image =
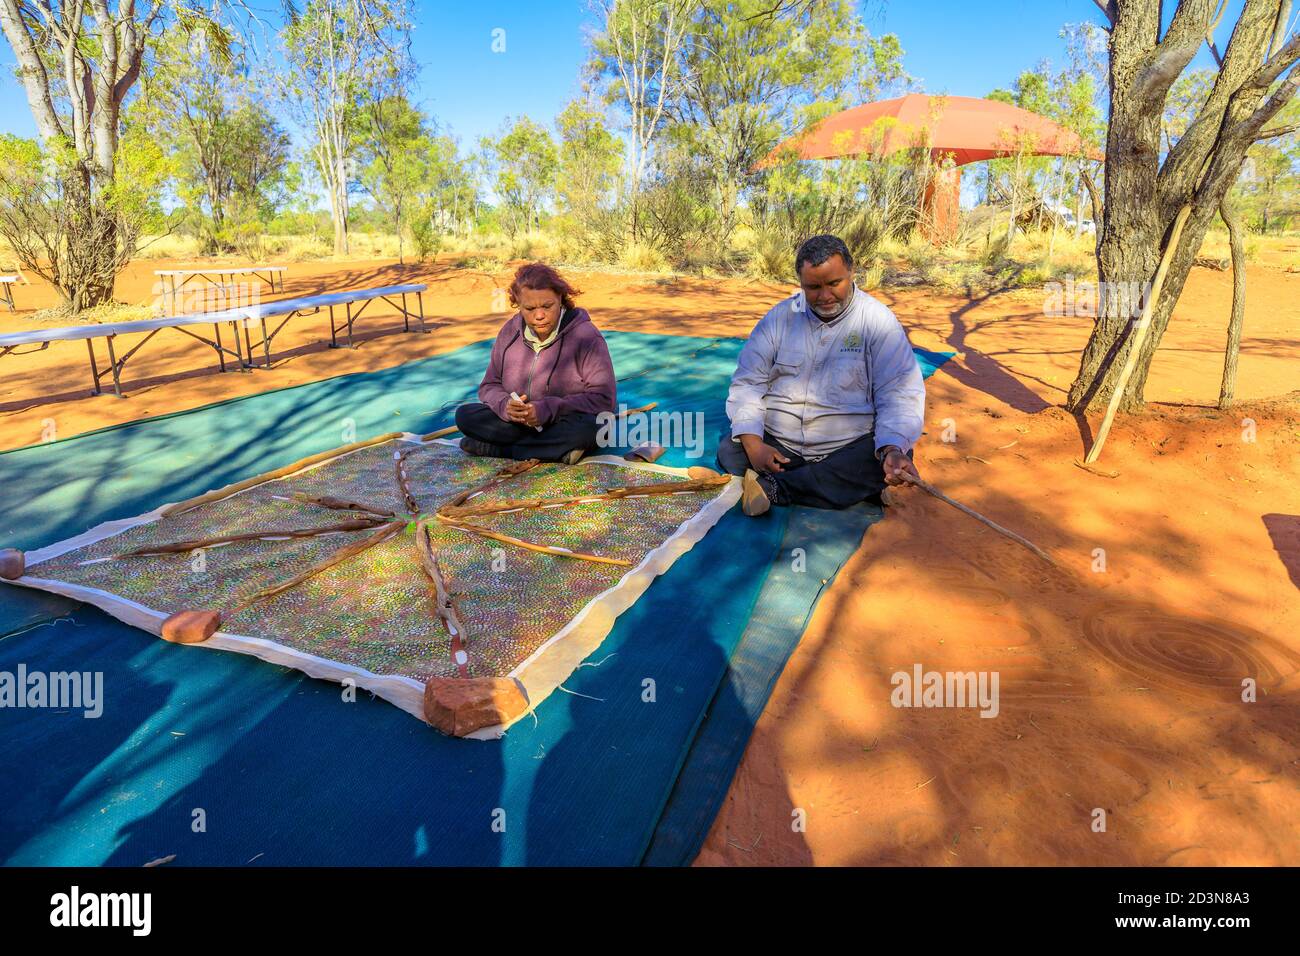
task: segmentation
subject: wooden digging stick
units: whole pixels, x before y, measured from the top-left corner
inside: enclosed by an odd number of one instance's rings
[[[562,548],[538,544],[515,537],[498,533],[478,525],[453,519],[439,514],[434,516],[439,523],[463,532],[477,535],[539,553],[622,567],[633,567],[632,562],[623,559],[611,558],[574,551]]]
[[[442,438],[460,431],[457,425],[446,426],[421,436],[422,440],[426,442]],[[619,412],[619,417],[631,414],[646,412],[650,411],[657,407],[658,402],[652,402],[648,404],[637,408],[627,409]]]
[[[115,556],[110,560],[118,560],[131,557],[158,556],[169,554],[187,553],[199,549],[245,541],[268,540],[291,538],[298,539],[377,528],[384,521],[379,518],[349,520],[337,524],[306,529],[271,530],[259,532],[242,533],[203,539],[194,539],[142,547]]]
[[[460,620],[448,586],[433,549],[427,522],[421,518],[417,526],[416,533],[417,549],[423,569],[434,589],[437,612],[452,639],[463,646],[468,646],[468,636],[463,624]]]
[[[901,475],[903,480],[923,490],[929,494],[954,507],[1031,551],[1044,560],[1055,566],[1055,562],[1048,554],[1028,540],[996,523],[978,512],[950,497],[924,480],[905,473]]]
[[[420,505],[413,495],[409,483],[409,479],[405,467],[405,458],[413,449],[402,452],[394,452],[394,463],[396,480],[407,510],[410,515],[418,515],[421,510]]]
[[[394,512],[351,501],[330,496],[313,496],[300,492],[296,492],[288,497],[293,500],[333,510],[364,512],[382,518],[394,518]]]
[[[228,618],[257,602],[276,595],[297,585],[348,559],[356,556],[379,544],[403,530],[406,521],[394,521],[380,525],[375,533],[341,548],[315,563],[305,570],[287,579],[261,589],[225,611],[224,616]]]
[[[1161,259],[1149,294],[1132,337],[1132,344],[1113,391],[1105,414],[1093,444],[1084,460],[1086,464],[1093,464],[1099,456],[1121,401],[1128,382],[1135,369],[1141,351],[1148,335],[1151,317],[1161,292],[1170,263],[1178,245],[1184,225],[1191,212],[1191,204],[1186,204],[1181,208],[1174,222],[1170,237]]]
[[[445,506],[458,507],[471,498],[489,491],[510,479],[540,465],[540,459],[528,459],[515,462],[499,471],[492,479],[480,486],[460,492],[447,502]]]
[[[403,432],[392,432],[370,439],[357,442],[310,456],[278,469],[246,479],[184,501],[173,504],[163,509],[160,517],[169,517],[187,512],[203,504],[222,499],[257,485],[292,474],[312,465],[367,447],[400,438]]]
[[[668,483],[651,484],[640,486],[622,486],[591,494],[550,499],[505,499],[474,505],[469,504],[458,506],[445,505],[437,510],[439,514],[455,519],[511,511],[563,507],[592,502],[621,500],[629,498],[693,493],[713,489],[727,484],[732,480],[730,475]]]

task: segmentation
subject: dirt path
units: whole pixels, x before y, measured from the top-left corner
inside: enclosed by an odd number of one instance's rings
[[[1104,477],[1073,466],[1091,435],[1059,407],[1091,324],[1087,318],[1044,318],[1041,292],[971,301],[916,291],[878,294],[898,312],[918,346],[960,353],[930,381],[927,434],[916,455],[924,476],[1054,553],[1063,567],[1055,572],[1010,543],[914,490],[874,529],[826,596],[762,718],[699,864],[1300,864],[1296,742],[1300,734],[1300,395],[1300,370],[1300,275],[1263,267],[1252,270],[1238,393],[1247,403],[1227,414],[1213,410],[1230,287],[1227,275],[1195,269],[1150,379],[1148,416],[1118,419],[1100,464],[1119,477]],[[53,426],[58,436],[347,372],[382,368],[488,337],[504,319],[493,275],[369,262],[291,265],[285,295],[408,281],[431,281],[425,312],[440,320],[434,334],[367,337],[356,351],[329,350],[323,319],[290,323],[273,369],[217,375],[209,352],[180,336],[151,343],[131,370],[129,398],[87,397],[85,349],[71,344],[0,361],[0,448],[35,443]],[[604,328],[700,335],[742,335],[785,290],[770,284],[573,273],[596,320]],[[919,664],[926,670],[998,673],[999,714],[990,720],[971,709],[895,708],[891,676]],[[147,300],[155,262],[133,264],[118,289],[123,300]],[[49,289],[19,287],[20,305],[52,305]],[[0,332],[26,327],[21,313],[0,316]],[[1244,677],[1258,680],[1257,702],[1241,702]],[[1103,809],[1106,832],[1092,829]]]

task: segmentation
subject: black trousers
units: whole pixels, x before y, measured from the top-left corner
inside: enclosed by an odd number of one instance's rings
[[[869,433],[815,462],[806,460],[789,449],[770,434],[764,433],[763,442],[777,449],[790,460],[782,472],[772,473],[773,478],[790,503],[826,509],[839,509],[851,506],[879,493],[886,485],[882,464],[875,457],[874,434]],[[729,432],[721,439],[717,456],[718,463],[727,473],[742,476],[751,466],[742,444],[733,441]]]
[[[535,458],[545,461],[558,461],[567,453],[577,448],[589,451],[597,448],[599,427],[596,416],[592,414],[569,413],[561,415],[538,431],[532,427],[502,420],[490,407],[482,403],[469,403],[458,407],[455,418],[457,426],[465,436],[501,447],[505,457],[520,460]]]

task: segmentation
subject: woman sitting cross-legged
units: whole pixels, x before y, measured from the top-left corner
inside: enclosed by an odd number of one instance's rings
[[[546,263],[532,263],[519,268],[509,289],[510,301],[520,310],[501,327],[493,346],[488,367],[478,391],[479,402],[459,406],[455,422],[464,436],[460,447],[470,455],[576,463],[587,451],[597,448],[598,414],[616,409],[616,382],[607,344],[585,310],[574,306],[575,289]]]

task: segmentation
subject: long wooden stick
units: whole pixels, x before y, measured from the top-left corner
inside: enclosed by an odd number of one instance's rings
[[[356,450],[400,438],[403,432],[392,432],[370,439],[309,456],[284,467],[246,479],[166,507],[161,513],[161,517],[170,517],[187,512],[203,504],[222,499],[252,487],[293,473],[310,466]]]
[[[395,477],[409,515],[418,515],[421,510],[420,505],[413,495],[409,483],[409,479],[405,467],[406,456],[410,454],[413,448],[406,451],[394,453]]]
[[[364,512],[382,518],[394,518],[394,512],[351,501],[330,496],[313,496],[300,492],[296,492],[289,496],[293,500],[333,510]]]
[[[303,571],[285,580],[265,587],[232,607],[224,613],[227,618],[257,602],[281,593],[336,565],[377,545],[403,529],[406,525],[406,521],[394,521],[381,525],[375,533],[359,541],[355,541],[332,553]]]
[[[539,553],[623,567],[632,567],[632,562],[622,559],[604,557],[536,543],[496,532],[481,526],[458,520],[439,514],[434,516],[439,523],[463,532],[477,535]]]
[[[684,481],[633,486],[623,486],[592,494],[545,499],[503,499],[474,505],[446,506],[438,509],[438,513],[451,518],[461,518],[509,511],[559,507],[601,501],[620,500],[633,497],[691,493],[708,490],[728,484],[731,480],[731,476],[718,476],[714,478],[690,479]]]
[[[468,647],[468,634],[460,619],[450,595],[450,591],[433,549],[427,522],[421,518],[417,526],[416,535],[417,550],[419,554],[422,566],[434,589],[437,612],[452,639]]]
[[[475,488],[468,489],[459,493],[447,502],[444,507],[457,508],[470,498],[488,492],[509,479],[526,472],[540,465],[540,459],[529,459],[515,462],[498,471],[494,477],[487,482]]]
[[[422,440],[426,442],[442,438],[455,433],[459,431],[459,427],[454,425],[444,427],[423,435]],[[632,414],[647,412],[652,410],[657,407],[658,402],[652,402],[646,405],[635,408],[622,410],[617,414],[621,417]]]
[[[422,441],[429,442],[455,433],[459,431],[459,427],[455,425],[451,425],[434,431],[421,436]]]
[[[355,519],[332,525],[306,529],[273,530],[245,533],[202,539],[195,539],[143,547],[115,555],[111,560],[116,560],[130,557],[157,556],[166,554],[185,553],[199,549],[243,541],[289,538],[305,538],[337,533],[365,530],[377,527],[382,521],[378,518],[368,519]]]
[[[1170,263],[1178,245],[1184,225],[1192,210],[1191,203],[1181,208],[1174,222],[1169,241],[1166,246],[1153,281],[1152,288],[1139,318],[1132,344],[1113,391],[1104,417],[1093,444],[1084,460],[1086,464],[1093,464],[1099,456],[1121,401],[1128,382],[1134,371],[1141,351],[1149,331],[1150,319],[1160,295]]]
[[[1055,561],[1044,551],[1026,539],[1000,525],[971,508],[957,501],[922,479],[903,473],[902,478],[907,482],[925,491],[929,494],[954,507],[1031,551],[1050,564],[1055,565]]]

